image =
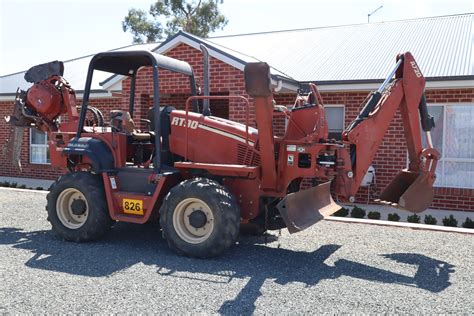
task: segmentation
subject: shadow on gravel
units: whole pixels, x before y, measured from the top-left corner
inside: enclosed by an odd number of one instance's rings
[[[261,294],[260,290],[265,281],[270,280],[282,285],[293,282],[300,282],[310,287],[325,279],[334,279],[344,276],[384,283],[394,283],[426,290],[430,292],[440,292],[450,286],[449,278],[454,269],[454,265],[415,253],[402,253],[386,254],[382,257],[398,262],[417,266],[417,272],[413,277],[400,274],[345,259],[338,259],[332,267],[324,262],[342,246],[340,245],[325,245],[312,252],[304,252],[258,245],[264,241],[262,237],[244,237],[233,249],[223,256],[215,259],[202,260],[180,257],[170,251],[161,237],[157,225],[137,225],[118,223],[108,236],[99,242],[79,244],[61,241],[50,231],[25,232],[16,228],[0,228],[0,245],[10,245],[14,248],[29,250],[35,255],[24,264],[32,268],[63,272],[71,274],[94,277],[108,276],[139,263],[157,266],[159,275],[180,278],[193,279],[204,282],[229,283],[235,278],[249,278],[248,282],[234,299],[227,301],[220,307],[219,312],[226,314],[251,314],[255,309],[255,302]],[[202,277],[203,273],[210,277]]]

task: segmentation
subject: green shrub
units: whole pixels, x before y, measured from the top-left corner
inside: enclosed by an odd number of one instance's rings
[[[18,184],[16,182],[12,182],[11,184],[10,182],[10,187],[15,188],[16,188]]]
[[[35,190],[43,190],[43,187],[39,186],[40,187],[36,187]]]
[[[469,228],[473,229],[474,227],[474,221],[469,218],[468,216],[462,225],[463,228]]]
[[[340,209],[334,213],[333,214],[332,216],[341,217],[345,217],[349,214],[349,210],[347,208],[341,207],[341,209]]]
[[[365,209],[361,208],[357,206],[354,206],[351,212],[350,216],[354,218],[364,218],[366,214],[366,213]]]
[[[5,187],[9,187],[10,185],[11,184],[7,181],[3,181],[5,182],[0,182],[0,186]]]
[[[22,189],[26,189],[27,188],[25,184],[21,184],[23,185],[19,185],[18,188]]]
[[[448,217],[444,217],[442,221],[444,226],[455,227],[457,227],[458,221],[453,217],[455,216],[451,215]]]
[[[381,216],[380,212],[374,211],[370,211],[367,216],[370,219],[378,220],[382,217]]]
[[[412,214],[407,217],[407,221],[411,223],[420,223],[420,219],[422,218],[416,214]]]
[[[437,223],[437,222],[436,218],[431,215],[425,215],[424,219],[424,223],[428,225],[436,225]]]
[[[391,213],[389,214],[388,215],[388,221],[398,221],[400,220],[400,216],[396,213]]]

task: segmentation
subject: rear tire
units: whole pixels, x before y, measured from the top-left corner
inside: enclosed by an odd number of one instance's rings
[[[99,239],[109,231],[114,222],[109,216],[107,203],[102,181],[100,177],[87,172],[73,172],[60,177],[50,188],[50,191],[47,196],[47,204],[48,220],[52,226],[52,230],[58,235],[66,240],[77,242],[93,241]]]
[[[240,221],[240,210],[236,201],[227,189],[216,182],[205,178],[197,178],[184,181],[172,188],[166,197],[160,211],[160,220],[163,236],[166,240],[170,248],[179,254],[191,257],[202,258],[208,258],[217,256],[221,254],[234,244],[238,236]]]

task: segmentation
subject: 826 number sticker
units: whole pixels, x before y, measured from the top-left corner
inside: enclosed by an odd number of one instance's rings
[[[122,205],[124,213],[138,215],[143,215],[144,213],[143,206],[143,202],[142,200],[128,199],[123,199],[123,201]]]

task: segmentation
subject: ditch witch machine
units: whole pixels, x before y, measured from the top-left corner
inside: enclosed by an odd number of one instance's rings
[[[198,96],[192,67],[184,62],[146,51],[100,53],[91,58],[81,107],[77,109],[75,92],[64,78],[62,61],[34,66],[25,75],[25,79],[34,84],[26,91],[18,91],[13,115],[7,119],[12,126],[11,136],[4,150],[16,161],[19,154],[18,138],[25,127],[33,127],[48,133],[51,165],[69,170],[51,186],[47,199],[48,218],[54,231],[65,240],[80,242],[94,240],[104,235],[116,221],[142,224],[159,218],[163,235],[170,247],[182,255],[204,258],[219,255],[235,242],[241,226],[254,226],[261,230],[288,228],[290,233],[301,231],[341,208],[332,199],[352,202],[363,178],[397,110],[401,111],[409,159],[408,168],[400,172],[381,195],[379,202],[416,212],[424,211],[432,202],[436,163],[440,155],[432,146],[429,132],[434,125],[432,118],[428,115],[424,93],[425,80],[412,55],[408,52],[397,56],[396,65],[378,91],[369,94],[358,116],[343,133],[341,142],[329,138],[323,102],[315,84],[310,84],[308,92],[299,95],[293,107],[275,106],[273,101],[270,68],[266,63],[248,63],[244,70],[246,90],[254,103],[257,129],[249,126],[249,100],[242,96]],[[131,91],[128,111],[113,110],[110,114],[110,122],[106,122],[98,109],[88,105],[94,69],[131,77]],[[189,77],[191,96],[186,102],[184,111],[160,103],[158,79],[162,69]],[[148,120],[140,119],[149,128],[137,130],[134,119],[136,71],[145,66],[151,67],[153,74],[153,106],[148,113]],[[247,125],[211,115],[208,103],[200,101],[217,98],[240,100],[247,106]],[[278,111],[287,118],[287,128],[284,137],[275,137],[272,126],[273,116]],[[299,189],[304,178],[313,178],[313,186],[307,189]],[[422,147],[421,128],[426,132],[427,148]]]

